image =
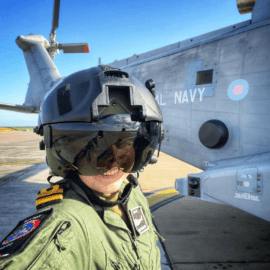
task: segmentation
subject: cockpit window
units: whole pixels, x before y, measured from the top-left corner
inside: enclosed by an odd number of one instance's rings
[[[213,80],[213,69],[209,70],[199,71],[197,72],[196,85],[211,84],[212,84]]]

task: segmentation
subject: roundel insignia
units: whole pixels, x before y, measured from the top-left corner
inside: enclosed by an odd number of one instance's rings
[[[242,99],[248,94],[249,90],[249,85],[247,81],[243,79],[238,79],[234,81],[230,84],[230,85],[227,91],[227,93],[230,99],[235,100],[237,101]]]

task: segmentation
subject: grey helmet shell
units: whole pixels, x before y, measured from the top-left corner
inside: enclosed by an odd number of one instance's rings
[[[109,66],[99,66],[77,72],[67,77],[58,85],[47,94],[41,105],[41,111],[39,116],[37,133],[43,135],[46,147],[47,163],[52,172],[63,177],[67,175],[68,170],[77,170],[79,174],[95,175],[106,172],[110,169],[110,165],[105,166],[100,170],[78,168],[78,153],[66,152],[64,157],[58,155],[59,151],[65,152],[64,148],[67,144],[59,143],[59,138],[68,136],[74,141],[74,136],[81,139],[81,134],[87,134],[93,139],[97,134],[102,134],[102,139],[108,142],[108,137],[110,144],[107,149],[99,149],[99,155],[106,151],[112,153],[111,147],[117,143],[118,151],[125,144],[122,144],[130,131],[130,141],[134,148],[134,167],[124,168],[128,172],[135,172],[140,170],[148,164],[156,149],[158,144],[160,144],[164,137],[164,129],[162,125],[163,119],[161,111],[151,92],[139,81],[130,74]],[[143,143],[144,150],[140,152],[138,143]],[[128,119],[121,124],[118,119]],[[111,162],[116,166],[121,164]],[[72,129],[76,130],[72,135]],[[96,155],[94,159],[100,157]],[[85,149],[86,145],[80,150]],[[85,161],[80,164],[86,164]],[[119,135],[122,139],[117,138]],[[121,115],[126,117],[121,118]],[[88,149],[92,154],[91,149]]]

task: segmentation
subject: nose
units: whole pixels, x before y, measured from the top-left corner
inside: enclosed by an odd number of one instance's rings
[[[121,165],[121,161],[117,155],[117,150],[115,146],[116,145],[113,145],[103,154],[99,157],[98,156],[97,163],[97,169],[109,169],[116,167],[120,167]]]

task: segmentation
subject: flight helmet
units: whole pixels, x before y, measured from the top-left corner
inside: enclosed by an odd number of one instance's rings
[[[97,175],[104,174],[113,167],[117,167],[127,173],[134,173],[140,171],[155,159],[154,153],[159,144],[159,149],[164,136],[163,120],[161,111],[154,97],[153,80],[148,80],[146,84],[147,88],[138,80],[129,74],[111,66],[99,65],[99,66],[77,72],[61,80],[47,93],[42,103],[37,126],[34,132],[45,137],[41,145],[41,149],[46,147],[46,161],[52,172],[56,175],[66,177],[70,171],[83,175]]]

